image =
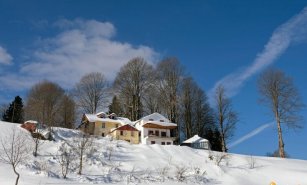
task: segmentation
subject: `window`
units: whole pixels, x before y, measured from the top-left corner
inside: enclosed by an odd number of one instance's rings
[[[167,142],[167,145],[171,145],[171,142]]]
[[[133,138],[134,134],[134,131],[131,131],[131,135]]]
[[[123,136],[124,135],[124,131],[120,131],[120,135]]]
[[[115,127],[118,128],[118,124],[116,124]]]
[[[105,123],[103,121],[101,128],[105,128]]]
[[[154,132],[151,130],[148,131],[149,135],[154,135]]]
[[[106,135],[103,133],[100,135],[103,137]]]
[[[161,132],[161,136],[164,137],[166,137],[166,132]]]
[[[160,122],[164,122],[164,120],[160,120]]]
[[[155,141],[151,141],[151,144],[155,144]]]
[[[149,119],[149,121],[154,121],[154,119]]]
[[[161,145],[165,145],[165,142],[161,142]]]
[[[159,136],[159,130],[156,130],[155,132],[155,136]]]

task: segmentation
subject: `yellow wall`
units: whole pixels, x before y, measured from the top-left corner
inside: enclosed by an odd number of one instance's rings
[[[94,134],[94,128],[95,130],[94,125],[94,124],[90,122],[86,121],[87,122],[83,122],[85,123],[81,125],[80,130],[81,130],[86,133],[90,134]]]
[[[107,121],[108,122],[104,121],[105,122],[98,121],[94,123],[88,122],[86,119],[86,123],[81,126],[81,130],[90,134],[96,135],[98,136],[102,136],[102,133],[104,133],[104,136],[111,135],[114,139],[128,141],[133,144],[138,144],[139,142],[139,132],[137,131],[129,131],[125,130],[123,131],[123,135],[120,135],[120,130],[116,130],[114,131],[110,134],[111,130],[121,126],[121,124],[117,122]],[[102,123],[105,123],[105,128],[102,128]],[[88,125],[86,129],[85,127],[85,124],[87,124]],[[133,132],[133,136],[131,136],[131,132]]]
[[[117,122],[95,122],[95,128],[94,135],[98,135],[101,136],[103,132],[105,137],[106,136],[110,133],[111,129],[117,128],[116,125],[117,125],[118,127],[122,125]],[[105,128],[102,128],[102,123],[105,123]]]
[[[133,144],[138,144],[139,142],[139,132],[137,131],[129,131],[125,130],[123,131],[123,135],[120,135],[120,130],[116,130],[111,133],[111,135],[112,137],[118,140],[124,140],[129,142]],[[133,136],[131,136],[131,132],[133,132]]]

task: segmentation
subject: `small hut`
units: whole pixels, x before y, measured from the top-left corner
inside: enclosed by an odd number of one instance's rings
[[[209,150],[210,148],[210,144],[208,140],[201,137],[197,135],[194,135],[194,136],[184,141],[181,145],[182,146],[188,146],[192,148],[199,149],[204,149]]]
[[[36,131],[38,122],[33,120],[27,120],[29,121],[25,121],[21,126],[23,128],[27,130],[32,133]]]

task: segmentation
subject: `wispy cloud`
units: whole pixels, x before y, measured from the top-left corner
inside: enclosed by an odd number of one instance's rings
[[[264,47],[263,51],[257,55],[252,64],[244,69],[245,70],[236,71],[226,76],[217,82],[214,86],[209,92],[209,95],[211,99],[214,94],[216,88],[220,85],[224,86],[228,95],[232,96],[236,95],[239,91],[241,87],[249,78],[270,65],[276,61],[285,51],[292,43],[303,41],[307,38],[307,6],[302,11],[280,26],[274,31],[271,37],[268,42]]]
[[[7,65],[12,63],[13,57],[8,53],[6,49],[1,46],[0,47],[0,64],[2,64]]]
[[[58,83],[66,89],[73,87],[76,82],[85,74],[91,72],[102,72],[110,81],[114,78],[118,70],[133,57],[144,57],[147,61],[152,62],[156,60],[158,53],[150,47],[143,45],[136,46],[126,42],[116,41],[116,30],[113,24],[109,22],[102,22],[95,20],[86,20],[82,19],[68,20],[64,19],[52,24],[58,29],[58,33],[52,37],[42,38],[26,62],[19,66],[17,73],[0,74],[0,83],[8,90],[20,90],[28,88],[35,83],[43,79],[51,80]]]
[[[261,126],[255,129],[249,133],[245,135],[237,140],[230,144],[229,145],[229,146],[227,147],[232,148],[247,140],[256,135],[260,133],[267,128],[273,125],[275,123],[273,122],[269,123],[268,123]]]

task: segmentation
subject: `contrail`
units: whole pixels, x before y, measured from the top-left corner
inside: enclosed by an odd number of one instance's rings
[[[252,64],[243,70],[234,72],[226,76],[217,82],[214,86],[209,92],[210,103],[214,96],[213,96],[216,89],[219,85],[223,85],[226,90],[228,96],[233,96],[237,94],[240,88],[250,77],[254,75],[258,72],[267,67],[276,61],[286,50],[291,44],[299,42],[306,40],[307,36],[307,6],[301,12],[290,19],[286,22],[275,29],[271,37],[268,42],[264,47],[263,51],[257,55]]]
[[[237,140],[230,144],[229,145],[228,147],[231,148],[238,145],[239,144],[256,135],[263,131],[265,129],[273,125],[274,123],[275,122],[272,122],[265,124],[255,129],[249,133],[245,135]]]

